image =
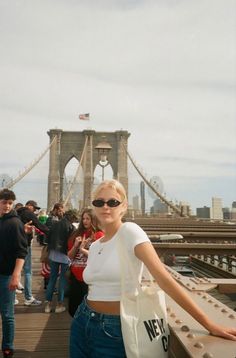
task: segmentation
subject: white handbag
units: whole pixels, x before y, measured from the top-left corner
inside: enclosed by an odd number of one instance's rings
[[[121,267],[121,296],[120,309],[122,334],[125,347],[127,358],[168,358],[169,330],[167,320],[167,315],[164,291],[159,288],[146,268],[143,268],[142,281],[139,281],[127,252],[122,241],[124,240],[118,240],[119,251]],[[132,278],[136,285],[136,289],[132,294],[130,291],[130,283],[126,279],[127,265]]]

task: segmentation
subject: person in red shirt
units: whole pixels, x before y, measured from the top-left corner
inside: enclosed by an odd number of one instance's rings
[[[71,264],[70,269],[71,273],[68,300],[68,310],[71,316],[73,317],[76,310],[79,305],[82,301],[84,297],[88,292],[88,285],[84,282],[83,277],[83,272],[85,268],[87,263],[88,253],[89,248],[92,242],[104,236],[104,233],[99,229],[97,221],[92,209],[87,208],[82,211],[81,218],[78,228],[71,236],[68,241],[68,256],[71,260]]]

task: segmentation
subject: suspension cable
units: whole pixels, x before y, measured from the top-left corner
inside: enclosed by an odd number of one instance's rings
[[[128,156],[128,157],[136,170],[137,170],[138,174],[141,176],[144,181],[148,186],[160,199],[163,202],[174,211],[179,215],[182,216],[182,214],[181,210],[174,205],[170,202],[162,195],[158,192],[155,188],[144,175],[139,168],[138,168],[133,159],[126,148],[125,147],[123,143],[123,145],[125,150]]]
[[[31,163],[29,167],[25,169],[22,173],[20,173],[18,177],[13,180],[10,181],[9,184],[6,185],[7,188],[11,188],[12,187],[17,183],[31,171],[41,160],[46,154],[51,147],[55,141],[56,140],[56,136],[55,136],[48,147],[45,150],[40,156]]]

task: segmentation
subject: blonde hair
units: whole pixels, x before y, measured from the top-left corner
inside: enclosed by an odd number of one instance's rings
[[[106,180],[100,183],[97,187],[92,194],[92,199],[94,200],[98,195],[101,190],[108,188],[110,188],[116,191],[121,197],[122,201],[126,201],[127,203],[127,197],[126,192],[123,185],[117,180],[113,179],[109,180]]]

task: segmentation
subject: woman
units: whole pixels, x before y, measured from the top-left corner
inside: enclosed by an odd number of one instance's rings
[[[127,207],[127,197],[123,187],[117,180],[109,180],[101,183],[94,192],[92,204],[95,208],[95,213],[104,231],[104,237],[92,244],[90,248],[87,266],[84,272],[84,280],[89,284],[89,292],[87,297],[79,307],[72,321],[70,343],[70,358],[82,357],[115,357],[120,358],[125,357],[125,351],[122,336],[120,321],[120,298],[121,294],[120,281],[120,263],[117,245],[117,240],[123,240],[123,244],[127,249],[129,257],[141,272],[142,261],[162,289],[184,309],[213,335],[219,336],[236,341],[236,329],[223,327],[212,322],[209,318],[195,303],[181,286],[172,278],[163,265],[145,232],[137,224],[129,222],[122,223],[122,219]]]
[[[88,292],[88,285],[84,282],[83,277],[83,272],[85,268],[87,263],[88,251],[90,246],[92,242],[104,236],[104,233],[98,229],[97,224],[97,220],[91,208],[87,208],[82,211],[80,223],[77,230],[73,234],[70,238],[68,242],[68,256],[71,260],[71,264],[70,268],[71,272],[69,294],[68,301],[68,310],[72,318],[78,306],[82,301],[84,297]]]

